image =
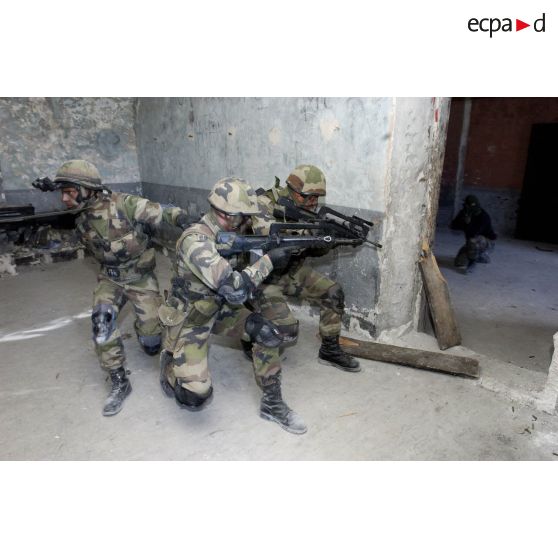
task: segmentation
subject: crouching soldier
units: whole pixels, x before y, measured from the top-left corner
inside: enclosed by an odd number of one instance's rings
[[[208,363],[208,344],[210,334],[234,336],[254,345],[252,355],[256,381],[263,391],[260,409],[260,417],[276,422],[290,433],[303,434],[307,429],[302,420],[282,399],[279,348],[281,344],[296,340],[299,323],[293,318],[287,305],[277,304],[266,296],[266,288],[262,284],[275,265],[281,265],[288,256],[284,248],[275,248],[248,266],[243,264],[244,259],[234,256],[225,258],[219,254],[216,238],[220,231],[249,233],[250,217],[258,212],[255,191],[245,181],[235,178],[225,178],[216,183],[208,197],[210,210],[200,221],[187,229],[177,242],[175,269],[171,291],[159,314],[165,330],[161,360],[161,386],[167,396],[174,397],[179,406],[193,411],[201,409],[211,398],[213,390]],[[248,303],[258,311],[253,313],[243,305]]]
[[[305,257],[322,256],[327,252],[320,249],[309,249],[302,252],[299,256],[291,258],[289,265],[280,273],[274,273],[268,281],[276,285],[283,295],[309,301],[318,305],[320,309],[319,330],[322,342],[319,350],[318,359],[322,364],[330,365],[349,372],[357,372],[361,369],[358,361],[341,349],[339,339],[345,306],[344,301],[344,292],[341,285],[315,270],[309,265],[305,264]],[[282,198],[288,198],[299,207],[315,212],[320,198],[326,195],[326,179],[322,171],[314,165],[299,165],[291,172],[282,188],[275,187],[266,191],[262,189],[257,191],[260,213],[253,218],[253,227],[256,234],[269,234],[270,225],[275,222],[274,209],[282,209],[278,202]]]
[[[120,412],[124,400],[130,393],[132,388],[125,365],[125,356],[121,333],[117,325],[118,314],[128,300],[133,306],[136,318],[134,325],[138,340],[144,351],[149,355],[157,355],[161,346],[161,329],[157,311],[162,301],[157,278],[154,273],[155,263],[155,251],[149,245],[150,232],[164,221],[172,225],[185,228],[192,222],[181,208],[163,208],[158,204],[137,196],[109,191],[103,187],[99,172],[93,164],[83,160],[72,160],[65,163],[59,168],[49,189],[61,190],[63,202],[68,209],[83,208],[75,223],[82,241],[101,265],[97,286],[94,292],[92,316],[93,338],[101,367],[109,373],[112,385],[111,391],[103,407],[103,415],[110,416]],[[39,179],[34,185],[43,190],[45,179]]]
[[[474,269],[477,263],[490,263],[490,258],[488,252],[493,249],[497,236],[492,227],[490,216],[481,206],[477,197],[473,195],[467,195],[463,203],[463,207],[453,220],[450,226],[453,230],[463,230],[465,235],[465,245],[462,246],[455,258],[454,264],[459,269],[463,269],[467,273],[471,273]]]

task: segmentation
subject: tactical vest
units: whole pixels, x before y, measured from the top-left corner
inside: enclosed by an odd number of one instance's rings
[[[83,242],[93,255],[102,265],[101,271],[110,278],[119,281],[129,281],[139,279],[144,272],[151,271],[155,266],[155,256],[153,248],[148,250],[149,236],[140,223],[133,224],[128,218],[123,206],[127,194],[115,193],[107,194],[103,193],[97,196],[90,206],[76,219],[76,227],[81,236]]]
[[[200,234],[215,242],[216,234],[207,224],[200,222],[189,227],[178,241],[174,269],[175,273],[173,278],[171,295],[182,301],[185,307],[189,323],[202,323],[213,315],[221,308],[223,301],[218,295],[197,277],[186,263],[186,258],[182,250],[182,242],[185,237],[194,234]],[[244,259],[234,256],[226,259],[234,270],[243,266]]]

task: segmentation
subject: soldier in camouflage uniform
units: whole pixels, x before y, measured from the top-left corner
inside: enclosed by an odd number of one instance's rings
[[[268,281],[276,285],[279,294],[313,302],[320,306],[319,330],[322,340],[318,359],[321,363],[331,365],[346,371],[353,372],[360,372],[360,365],[358,361],[343,351],[339,344],[342,316],[344,312],[344,293],[341,286],[304,263],[304,258],[308,256],[320,256],[325,254],[324,250],[308,249],[300,257],[292,258],[285,272],[281,274],[273,274]],[[262,189],[257,191],[260,213],[252,219],[255,234],[268,234],[271,223],[275,222],[274,209],[279,207],[278,200],[282,197],[289,198],[299,207],[313,211],[317,208],[319,197],[326,195],[326,181],[323,172],[314,165],[299,165],[289,175],[283,188],[275,187],[266,191]]]
[[[288,250],[277,247],[247,267],[242,257],[223,258],[217,251],[216,236],[220,231],[235,231],[248,234],[250,217],[259,211],[254,190],[245,181],[235,178],[225,178],[216,183],[209,195],[210,210],[200,221],[187,229],[177,242],[175,269],[171,293],[158,312],[165,329],[161,363],[161,385],[166,395],[173,397],[181,407],[191,410],[198,410],[209,401],[213,391],[208,364],[208,345],[210,333],[240,338],[253,343],[253,363],[256,381],[263,391],[260,412],[261,417],[278,423],[290,433],[303,434],[306,430],[303,420],[284,403],[281,392],[281,371],[279,345],[297,339],[298,325],[286,304],[277,304],[272,295],[274,286],[269,286],[270,292],[262,283],[276,265],[284,265]],[[253,311],[246,309],[245,302]]]
[[[101,264],[101,270],[93,297],[92,323],[94,340],[101,367],[109,373],[113,387],[103,409],[103,415],[110,416],[120,412],[124,400],[132,390],[125,368],[125,357],[121,334],[116,321],[119,312],[129,299],[137,316],[134,325],[139,343],[148,355],[156,355],[160,349],[162,332],[158,317],[158,309],[162,301],[157,278],[154,273],[155,263],[155,250],[148,247],[150,232],[164,221],[172,225],[185,228],[192,222],[181,208],[163,208],[158,204],[137,196],[109,191],[103,188],[98,170],[91,163],[81,160],[72,160],[65,163],[58,169],[54,182],[57,188],[61,189],[63,201],[68,209],[83,207],[83,211],[76,220],[76,226],[83,242]]]

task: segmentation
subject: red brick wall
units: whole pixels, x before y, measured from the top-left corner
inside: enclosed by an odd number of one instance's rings
[[[494,190],[507,188],[521,190],[523,181],[532,124],[558,122],[558,98],[473,98],[464,181],[464,185]],[[443,184],[453,184],[455,180],[460,129],[461,128],[463,100],[455,98],[452,102],[444,167]],[[450,136],[453,127],[455,132]]]

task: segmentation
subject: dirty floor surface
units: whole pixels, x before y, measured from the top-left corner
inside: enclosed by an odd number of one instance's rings
[[[307,434],[297,437],[258,417],[259,391],[252,376],[251,367],[239,350],[215,342],[210,356],[215,392],[211,405],[200,413],[186,412],[162,394],[158,384],[158,360],[142,353],[134,336],[131,311],[126,308],[120,317],[134,390],[121,413],[106,419],[100,412],[109,385],[99,367],[90,337],[90,306],[97,268],[90,258],[74,261],[33,268],[19,268],[19,276],[0,279],[0,460],[241,460],[245,459],[344,460],[546,460],[558,459],[558,418],[516,404],[482,387],[474,380],[362,360],[362,373],[351,374],[317,363],[317,321],[301,311],[301,335],[297,345],[286,350],[284,364],[284,396],[289,405],[301,414],[309,425]],[[533,312],[525,318],[529,328],[552,331],[545,319],[538,323],[535,303],[517,301],[511,294],[508,303]],[[514,346],[515,338],[507,328],[513,320],[512,308],[494,318],[503,320],[501,330]],[[486,349],[483,339],[475,336],[467,318],[463,325],[465,339],[478,346],[474,350]],[[162,289],[168,285],[169,269],[166,258],[159,258],[159,272]],[[542,341],[533,364],[543,368],[546,343]],[[523,363],[524,354],[512,347],[502,355]],[[486,286],[482,273],[473,279]],[[529,250],[530,257],[541,256]]]

